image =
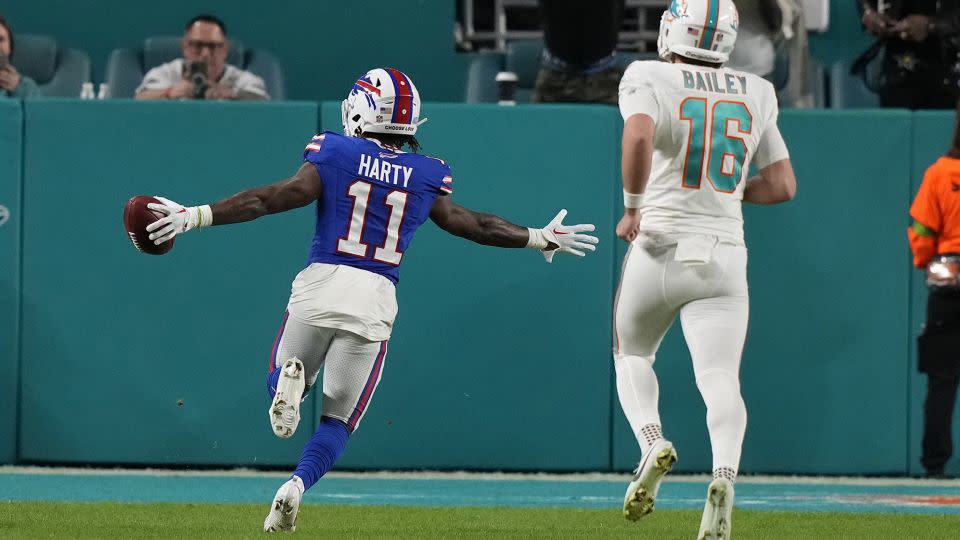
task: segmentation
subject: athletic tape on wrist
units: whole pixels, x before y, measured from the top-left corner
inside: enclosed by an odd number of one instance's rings
[[[208,205],[203,205],[190,209],[196,212],[197,222],[197,228],[209,226],[213,224],[213,217],[211,207]]]
[[[630,193],[625,190],[623,192],[624,203],[624,207],[631,209],[636,209],[641,207],[643,202],[644,194],[636,194]]]
[[[541,229],[528,228],[529,238],[526,246],[527,248],[541,250],[546,248],[549,243]]]

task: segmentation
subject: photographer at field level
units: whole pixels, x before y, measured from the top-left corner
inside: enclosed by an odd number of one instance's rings
[[[8,96],[21,98],[39,94],[37,84],[30,78],[19,73],[10,61],[14,48],[14,39],[12,30],[4,17],[0,14],[0,96],[4,97]]]
[[[151,69],[145,76],[136,93],[136,99],[197,99],[220,100],[269,100],[263,79],[253,74],[226,63],[230,45],[224,23],[216,17],[209,15],[199,15],[188,22],[181,44],[183,57]]]

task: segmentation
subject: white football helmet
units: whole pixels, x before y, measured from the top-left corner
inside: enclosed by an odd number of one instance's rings
[[[662,15],[658,39],[658,50],[660,57],[670,61],[670,55],[674,54],[700,61],[723,63],[727,61],[733,49],[739,24],[738,11],[732,0],[673,0],[670,6]]]
[[[342,103],[342,121],[345,134],[349,136],[360,136],[364,133],[389,133],[401,135],[414,135],[419,125],[427,120],[419,120],[420,106],[419,94],[411,79],[401,71],[391,68],[377,68],[369,71],[357,80],[346,99]]]

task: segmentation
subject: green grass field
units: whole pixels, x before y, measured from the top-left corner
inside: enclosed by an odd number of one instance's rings
[[[693,539],[697,533],[700,515],[699,511],[669,510],[658,511],[638,523],[627,522],[614,510],[485,508],[435,508],[384,506],[346,506],[306,505],[301,510],[296,534],[303,537],[324,538],[611,538]],[[188,538],[192,539],[225,538],[233,539],[262,537],[261,526],[268,506],[247,504],[132,504],[96,503],[0,502],[0,538]],[[952,539],[960,537],[960,516],[935,516],[896,514],[786,513],[737,510],[734,515],[734,539],[826,539],[830,538],[911,539]]]

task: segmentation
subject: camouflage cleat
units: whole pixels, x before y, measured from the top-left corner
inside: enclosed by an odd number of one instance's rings
[[[304,486],[299,477],[295,476],[282,485],[277,492],[271,505],[271,509],[264,522],[264,532],[278,532],[287,531],[292,532],[296,530],[296,521],[300,504],[304,491]]]
[[[717,478],[712,481],[708,488],[708,492],[700,527],[700,531],[697,537],[698,540],[728,540],[731,534],[732,522],[732,512],[734,500],[734,489],[732,483],[724,478]]]
[[[281,438],[290,438],[295,432],[300,420],[300,407],[305,386],[304,366],[300,360],[295,357],[286,361],[281,368],[282,371],[278,380],[275,395],[268,411],[271,426],[275,435]]]
[[[644,456],[636,471],[633,479],[629,485],[624,498],[623,513],[627,520],[636,521],[654,510],[655,502],[661,481],[666,474],[671,471],[677,459],[677,454],[671,442],[664,440],[660,440],[651,447]]]

